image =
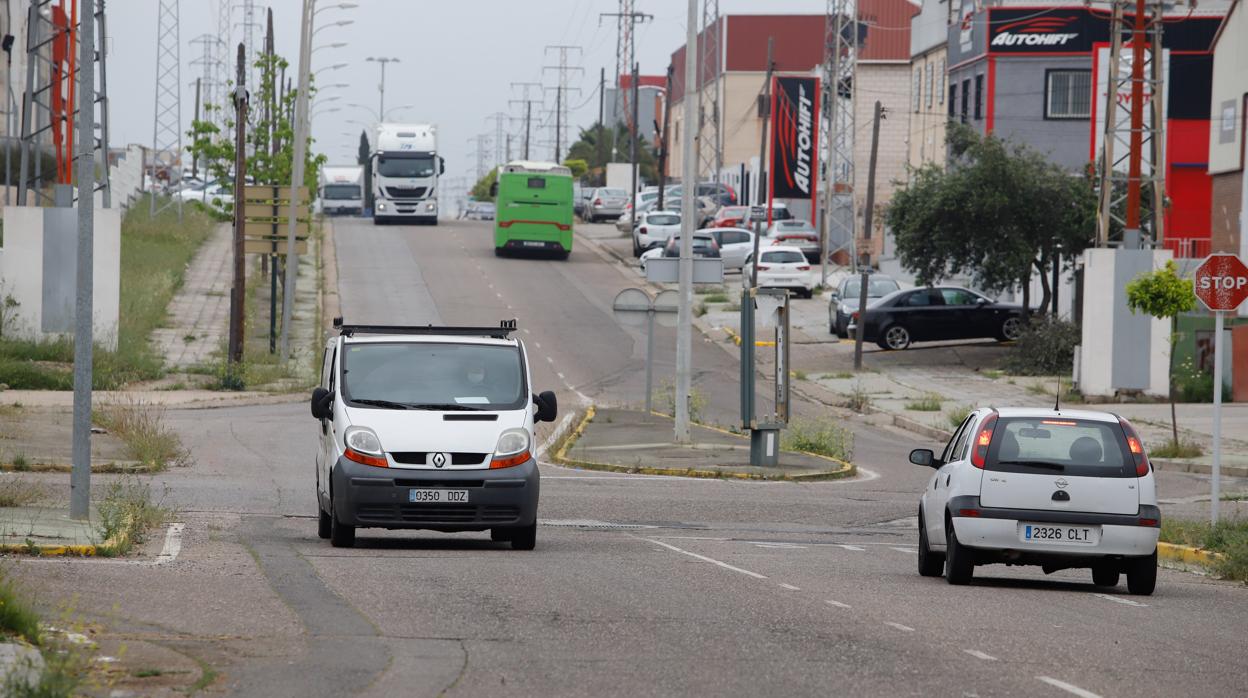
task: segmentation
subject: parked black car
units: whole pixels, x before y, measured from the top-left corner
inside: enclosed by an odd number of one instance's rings
[[[895,291],[867,307],[863,340],[875,342],[885,350],[902,350],[917,341],[987,338],[1008,341],[1017,339],[1023,327],[1022,306],[996,302],[973,291],[958,287],[942,286]],[[849,332],[852,337],[858,318],[851,320]]]

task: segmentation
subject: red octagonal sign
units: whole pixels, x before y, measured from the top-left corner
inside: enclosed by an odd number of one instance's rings
[[[1237,256],[1230,254],[1213,254],[1206,258],[1195,272],[1194,278],[1195,294],[1211,311],[1234,311],[1248,296],[1248,268]]]

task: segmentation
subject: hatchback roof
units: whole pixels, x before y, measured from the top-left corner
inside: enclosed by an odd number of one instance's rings
[[[1118,415],[1108,412],[1089,410],[1055,410],[1048,408],[1016,407],[997,408],[998,415],[1003,418],[1026,418],[1059,419],[1063,418],[1102,422],[1117,423],[1119,419]]]

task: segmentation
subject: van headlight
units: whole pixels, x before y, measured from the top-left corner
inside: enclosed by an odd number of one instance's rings
[[[344,456],[348,459],[363,464],[378,467],[388,467],[388,463],[378,437],[370,428],[357,426],[348,428],[344,433],[344,441],[345,447]]]
[[[491,469],[511,467],[518,465],[530,459],[530,437],[528,431],[522,428],[506,429],[500,436],[490,465]]]

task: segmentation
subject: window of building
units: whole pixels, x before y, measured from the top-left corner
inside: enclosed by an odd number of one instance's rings
[[[945,99],[946,62],[946,60],[943,56],[939,61],[937,75],[937,89],[939,102],[944,105]]]
[[[921,68],[916,68],[913,75],[912,104],[912,112],[919,112],[921,104],[922,76],[922,72]]]
[[[949,90],[948,105],[948,115],[950,119],[954,118],[956,114],[957,86],[956,82],[950,82],[948,90]]]
[[[968,113],[970,101],[970,78],[963,80],[961,84],[962,100],[960,107],[960,119],[962,123],[966,123],[968,118]]]
[[[1045,107],[1045,119],[1090,119],[1092,93],[1091,70],[1048,70],[1046,74]]]
[[[982,74],[975,77],[974,110],[974,119],[979,120],[983,118],[983,87],[984,77]]]
[[[934,64],[928,62],[925,67],[926,91],[926,96],[925,107],[930,111],[933,105],[934,79]]]

